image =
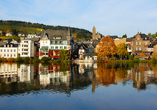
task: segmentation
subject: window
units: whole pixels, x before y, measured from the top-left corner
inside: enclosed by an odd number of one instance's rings
[[[136,45],[138,45],[138,42],[136,42]]]
[[[138,50],[137,46],[136,49],[137,50]]]
[[[16,49],[14,49],[14,52],[16,52]]]
[[[141,51],[141,48],[138,49]]]
[[[51,41],[51,44],[53,44],[53,41]]]
[[[140,40],[140,38],[137,38],[137,40]]]
[[[6,56],[6,54],[3,55]]]
[[[54,46],[51,46],[51,49],[54,49]]]
[[[55,49],[58,49],[58,46],[56,46]]]
[[[63,49],[63,46],[60,46],[60,49]]]
[[[67,49],[67,46],[65,46],[64,49]]]
[[[55,41],[55,44],[57,44],[57,41]]]
[[[2,48],[1,51],[2,53]]]
[[[28,43],[28,41],[24,41],[24,43]]]
[[[7,49],[7,52],[9,52],[9,49]]]
[[[139,45],[141,45],[141,42],[139,42]]]
[[[12,53],[10,56],[12,57]]]
[[[147,42],[145,42],[145,45],[147,45]]]
[[[4,51],[5,52],[6,52],[5,48]]]
[[[6,55],[9,57],[9,54]]]
[[[60,41],[60,44],[62,44],[62,41]]]
[[[12,52],[12,49],[9,51]]]

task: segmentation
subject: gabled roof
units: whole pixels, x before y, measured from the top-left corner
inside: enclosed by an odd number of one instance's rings
[[[78,46],[78,51],[81,47],[82,48],[85,50],[89,49],[88,48],[88,46],[86,44],[82,43],[79,45]]]
[[[12,44],[12,47],[18,47],[18,44],[11,43],[7,43],[0,46],[0,47],[4,47],[4,45],[7,45],[6,48],[7,46],[8,48],[8,44],[10,48]]]
[[[142,36],[140,37],[144,40],[150,40],[150,39],[147,35],[143,34],[138,34]]]
[[[118,36],[108,36],[113,39],[118,38]]]
[[[67,30],[43,30],[41,33],[41,40],[43,38],[46,33],[47,35],[50,40],[54,40],[53,37],[61,37],[61,39],[54,39],[57,40],[67,40],[67,38],[68,34],[69,34]]]
[[[127,37],[126,42],[132,42],[133,41],[133,37],[132,38],[128,38]]]

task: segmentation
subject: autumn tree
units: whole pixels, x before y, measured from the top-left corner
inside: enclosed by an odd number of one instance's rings
[[[124,56],[128,56],[129,54],[127,51],[127,45],[123,43],[122,43],[118,45],[117,48],[117,55],[121,57],[121,60]]]
[[[103,37],[96,47],[95,52],[96,53],[99,55],[97,56],[103,59],[106,57],[108,58],[109,57],[113,55],[115,55],[117,50],[116,51],[116,47],[114,43],[113,39],[108,36],[104,37]]]
[[[143,58],[144,56],[145,58],[145,53],[140,53],[139,57]]]

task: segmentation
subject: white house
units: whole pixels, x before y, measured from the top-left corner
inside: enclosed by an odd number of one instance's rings
[[[24,38],[25,35],[26,34],[22,32],[18,32],[18,36],[23,36]]]
[[[18,54],[18,44],[9,43],[5,43],[7,44],[0,46],[0,56],[4,58],[17,58]]]
[[[12,32],[8,32],[7,31],[6,36],[13,36],[13,33]]]
[[[23,39],[23,41],[22,39],[19,47],[19,51],[20,57],[34,57],[34,41],[33,41],[29,39]]]
[[[58,58],[59,56],[59,51],[63,49],[70,51],[71,50],[70,41],[71,38],[70,33],[70,27],[67,32],[67,30],[45,30],[41,32],[40,46],[39,53],[42,53],[42,55],[39,55],[40,60],[43,57],[48,57],[48,56],[52,58]]]
[[[42,36],[34,34],[33,34],[29,34],[28,33],[27,38],[40,38]]]

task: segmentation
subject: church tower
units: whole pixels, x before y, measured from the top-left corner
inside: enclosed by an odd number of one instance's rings
[[[93,40],[97,38],[95,38],[96,32],[96,30],[95,25],[92,30],[92,38]]]
[[[70,30],[70,26],[68,27],[67,38],[67,48],[68,50],[71,49],[70,43],[71,37]]]

